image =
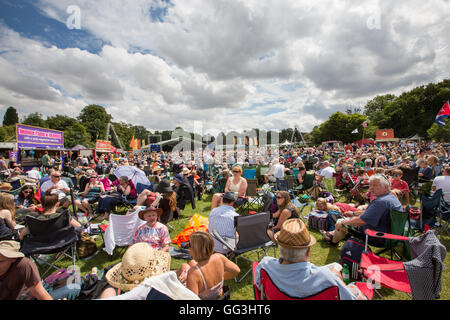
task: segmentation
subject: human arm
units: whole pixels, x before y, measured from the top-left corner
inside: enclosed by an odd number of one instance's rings
[[[50,295],[45,289],[42,284],[43,283],[39,281],[37,284],[28,288],[32,296],[38,300],[53,300],[53,299]]]
[[[282,224],[291,216],[291,211],[287,209],[285,209],[275,217],[275,215],[272,217],[277,218],[278,216],[278,221],[276,226],[274,226],[274,229],[281,229]]]
[[[246,196],[245,195],[247,188],[247,182],[245,178],[241,178],[243,179],[241,184],[240,187],[238,194],[239,198],[240,197]]]
[[[231,181],[232,178],[229,178],[226,183],[224,190],[224,192],[228,192],[229,190],[229,188]]]
[[[8,210],[2,210],[0,213],[0,217],[2,217],[5,221],[6,225],[11,229],[14,229],[16,225],[14,220],[12,218],[11,212]]]
[[[228,280],[234,278],[240,273],[240,269],[238,266],[223,255],[216,253],[221,256],[220,257],[223,263],[224,269],[224,280]]]

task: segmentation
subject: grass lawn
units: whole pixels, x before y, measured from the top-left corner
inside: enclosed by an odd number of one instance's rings
[[[340,252],[343,242],[337,247],[331,246],[323,241],[320,233],[313,230],[310,232],[316,237],[317,241],[316,245],[312,247],[311,251],[310,262],[318,266],[340,261]],[[121,248],[116,248],[112,258],[108,256],[106,252],[101,249],[103,244],[101,236],[97,236],[96,241],[100,249],[97,255],[85,260],[78,260],[77,264],[80,268],[82,275],[91,271],[94,266],[101,270],[114,263],[119,262],[125,250]],[[194,211],[189,204],[181,214],[180,219],[171,221],[170,224],[174,229],[169,228],[171,240],[184,229],[189,217],[196,213],[206,217],[210,214],[211,195],[205,195],[202,201],[197,201],[197,207]],[[225,281],[225,285],[228,285],[231,289],[231,300],[254,300],[251,272],[242,282],[236,284],[234,280]],[[450,282],[450,259],[448,255],[446,256],[445,263],[447,269],[443,271],[442,282],[441,300],[446,300],[450,299],[450,290],[449,286]],[[383,288],[380,292],[386,300],[410,300],[407,294]],[[243,274],[251,267],[250,263],[242,259],[238,259],[238,264]],[[187,260],[171,258],[171,270],[176,269]],[[449,237],[443,237],[442,240],[447,249],[450,245],[450,241]],[[61,266],[67,266],[71,263],[67,260],[61,262]],[[310,205],[304,211],[304,213],[310,211]],[[273,255],[273,249],[268,252]],[[374,299],[379,299],[375,294]],[[279,257],[277,249],[277,257]]]

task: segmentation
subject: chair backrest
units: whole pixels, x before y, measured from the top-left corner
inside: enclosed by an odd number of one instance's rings
[[[442,195],[442,189],[437,189],[431,196],[427,196],[424,192],[421,196],[421,210],[423,218],[431,218],[437,215],[438,212],[440,207]]]
[[[404,168],[400,167],[399,169],[403,172],[402,179],[408,183],[408,185],[410,185],[415,182],[418,182],[419,178],[418,174],[420,169],[420,167],[417,167],[413,169],[409,168]]]
[[[111,180],[106,177],[102,178],[104,179],[99,179],[99,181],[101,181],[103,183],[105,191],[107,191],[111,190]]]
[[[322,183],[323,181],[326,191],[327,191],[332,194],[335,192],[336,180],[335,176],[330,178],[323,178]]]
[[[315,179],[315,174],[313,173],[306,173],[304,177],[303,184],[303,189],[308,189],[312,187]]]
[[[131,244],[134,234],[137,228],[142,225],[146,223],[146,222],[140,219],[138,215],[140,210],[135,210],[133,213],[125,215],[119,215],[111,213],[109,216],[109,225],[105,232],[104,238],[105,248],[104,250],[110,255],[112,255],[114,250],[115,246],[126,246]]]
[[[253,197],[257,196],[257,180],[255,179],[247,179],[247,186],[246,195],[249,197]]]
[[[262,298],[269,300],[339,300],[339,290],[337,286],[333,286],[319,292],[313,295],[306,297],[301,298],[289,296],[289,295],[283,292],[275,285],[267,272],[263,269],[261,269],[260,274],[260,281],[262,289],[261,291]]]
[[[241,251],[243,252],[253,250],[261,247],[271,241],[267,234],[267,228],[271,219],[272,214],[269,212],[263,212],[252,215],[246,216],[234,216],[234,223],[235,229],[239,236],[237,238],[236,251],[240,252]]]
[[[405,226],[408,222],[408,232],[409,230],[409,210],[403,211],[399,211],[391,209],[390,210],[390,233],[395,235],[404,236],[408,236],[407,232],[405,232]]]
[[[299,173],[299,168],[292,168],[293,173],[295,180],[296,180]]]
[[[25,222],[30,235],[33,236],[39,236],[49,234],[56,231],[61,229],[70,225],[70,220],[71,220],[69,211],[65,210],[64,212],[56,216],[49,219],[40,219],[36,217],[32,216],[25,216]]]
[[[243,172],[243,177],[247,179],[255,179],[256,177],[256,169],[244,169]]]
[[[268,172],[269,171],[269,167],[267,166],[261,166],[260,169],[260,175],[262,176]]]
[[[296,179],[294,175],[287,175],[289,176],[285,176],[285,180],[287,181],[287,186],[288,190],[292,190],[294,186],[295,180]]]

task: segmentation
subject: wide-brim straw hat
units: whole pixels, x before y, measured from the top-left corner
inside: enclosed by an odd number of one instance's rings
[[[310,234],[304,222],[300,219],[288,219],[283,223],[279,232],[274,235],[275,242],[279,245],[283,247],[290,248],[298,248],[298,249],[311,247],[317,242],[314,236]]]
[[[152,172],[158,171],[162,171],[163,169],[159,166],[155,166],[152,170]]]
[[[124,291],[129,291],[133,289],[145,280],[146,278],[159,275],[170,271],[170,253],[159,250],[153,249],[148,243],[140,242],[129,247],[123,256],[122,261],[109,270],[106,274],[106,279],[109,284]]]
[[[146,212],[155,211],[159,218],[162,215],[163,211],[161,208],[157,208],[147,207],[146,209],[142,210],[138,213],[139,218],[142,220],[144,220],[144,215]]]
[[[190,170],[186,167],[185,166],[182,170],[182,174],[185,175],[191,173],[191,170]]]

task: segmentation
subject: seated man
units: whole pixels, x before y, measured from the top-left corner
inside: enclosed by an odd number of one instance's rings
[[[69,195],[70,191],[69,187],[65,181],[61,179],[61,173],[57,170],[53,170],[50,176],[50,180],[44,182],[41,186],[41,193],[44,194],[49,190],[50,190],[52,194],[58,194],[59,202],[58,207],[67,208],[70,206],[71,201]]]
[[[369,179],[369,191],[375,198],[360,216],[351,217],[351,218],[340,219],[336,222],[334,231],[329,232],[321,230],[324,239],[333,243],[337,243],[344,238],[347,232],[346,226],[354,226],[358,233],[356,236],[363,236],[366,229],[375,230],[381,232],[389,232],[390,228],[390,209],[402,211],[402,206],[400,202],[390,191],[390,183],[386,177],[382,175],[374,174]],[[374,238],[369,238],[369,244],[375,246],[380,247],[384,246],[384,239]]]
[[[0,241],[0,300],[15,300],[19,298],[19,296],[26,296],[29,294],[37,300],[53,300],[52,298],[44,288],[41,282],[38,269],[32,261],[19,251],[20,243],[15,241],[8,241]]]
[[[318,293],[333,286],[339,287],[340,300],[356,300],[360,297],[364,299],[356,286],[351,285],[347,286],[344,282],[339,272],[332,267],[324,266],[318,267],[308,261],[310,254],[311,247],[316,243],[316,239],[310,234],[305,225],[301,219],[291,219],[284,222],[279,232],[275,234],[275,240],[278,245],[280,255],[280,259],[272,257],[264,257],[258,265],[255,271],[255,282],[257,287],[261,290],[261,283],[260,279],[261,269],[264,269],[269,275],[272,281],[279,290],[293,297],[304,298]]]
[[[324,178],[332,178],[334,173],[336,173],[335,169],[331,167],[329,162],[328,161],[324,161],[322,164],[321,168],[317,173],[317,180],[320,184]]]
[[[218,207],[214,208],[211,212],[209,216],[209,223],[208,228],[211,233],[214,229],[218,232],[221,237],[229,239],[235,239],[234,217],[239,216],[236,212],[234,208],[234,202],[237,200],[233,192],[225,192],[223,195],[222,204]],[[219,241],[215,239],[214,250],[219,253],[225,254],[228,250]]]
[[[441,189],[444,195],[444,200],[449,203],[450,203],[450,166],[446,166],[444,169],[443,174],[442,176],[437,176],[439,177],[434,178],[432,185],[432,190],[435,191]]]

